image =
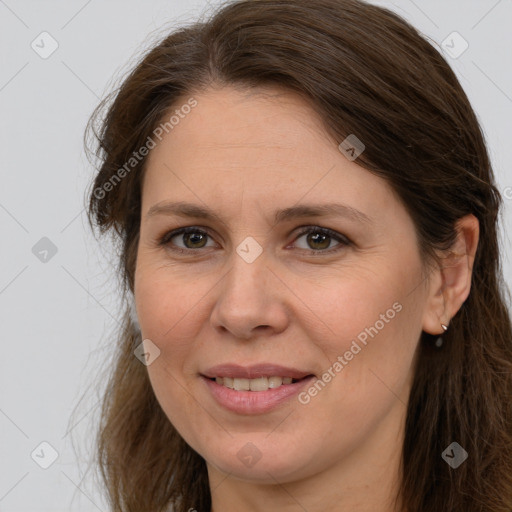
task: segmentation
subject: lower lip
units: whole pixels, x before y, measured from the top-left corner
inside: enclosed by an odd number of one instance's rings
[[[218,384],[215,380],[212,380],[205,377],[201,377],[204,382],[215,399],[219,404],[230,411],[240,414],[263,414],[279,406],[299,394],[301,390],[315,378],[313,375],[291,384],[283,385],[277,388],[264,391],[237,391]]]

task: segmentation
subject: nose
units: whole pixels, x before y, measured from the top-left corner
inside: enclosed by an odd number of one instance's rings
[[[233,256],[233,263],[231,268],[225,275],[218,285],[218,295],[211,314],[210,320],[214,328],[225,333],[229,332],[234,338],[248,340],[257,336],[277,334],[285,330],[288,324],[288,311],[283,301],[286,288],[276,274],[268,265],[267,258],[264,257],[264,253],[251,263],[246,262],[235,252]]]

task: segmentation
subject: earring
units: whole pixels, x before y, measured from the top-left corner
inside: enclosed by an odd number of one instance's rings
[[[444,340],[442,337],[443,336],[439,336],[436,341],[434,345],[438,348],[442,347]],[[445,332],[448,330],[448,326],[442,323],[440,324]]]

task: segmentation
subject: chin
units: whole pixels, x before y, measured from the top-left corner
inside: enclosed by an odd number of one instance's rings
[[[303,448],[297,449],[296,443],[290,443],[289,447],[264,440],[268,433],[262,433],[258,436],[240,436],[230,442],[229,446],[219,446],[215,453],[211,452],[204,457],[208,464],[214,467],[224,474],[229,474],[231,478],[254,483],[274,485],[278,483],[285,483],[295,481],[310,476],[313,471],[311,463],[316,457],[308,457]]]

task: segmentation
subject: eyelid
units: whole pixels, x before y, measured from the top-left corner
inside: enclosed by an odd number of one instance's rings
[[[184,226],[186,227],[177,228],[166,232],[161,236],[157,237],[157,244],[161,246],[168,246],[171,239],[177,236],[186,234],[191,232],[196,233],[200,233],[206,235],[214,241],[214,237],[212,236],[207,228],[203,228],[196,226]],[[197,249],[184,249],[177,247],[179,248],[171,249],[180,252],[184,252],[197,251]]]
[[[325,234],[339,242],[342,246],[343,245],[347,246],[352,244],[351,240],[350,240],[344,235],[332,229],[316,225],[310,225],[306,226],[301,226],[301,230],[296,236],[293,241],[294,242],[299,238],[305,234],[312,232],[316,232],[320,233]],[[330,249],[314,251],[310,250],[315,253],[324,254],[336,250],[333,248]]]
[[[294,231],[300,230],[294,237],[292,244],[304,235],[313,232],[324,233],[339,243],[333,248],[321,250],[305,249],[300,248],[299,250],[307,252],[310,255],[324,255],[339,251],[344,247],[351,246],[352,242],[348,237],[332,229],[316,225],[306,225],[296,228]],[[192,232],[195,232],[203,234],[214,240],[214,238],[210,233],[209,229],[193,225],[174,229],[166,232],[157,238],[157,244],[160,246],[168,247],[171,239],[177,236]],[[174,252],[191,254],[207,247],[203,247],[196,249],[190,249],[178,247],[174,247],[170,249]]]

